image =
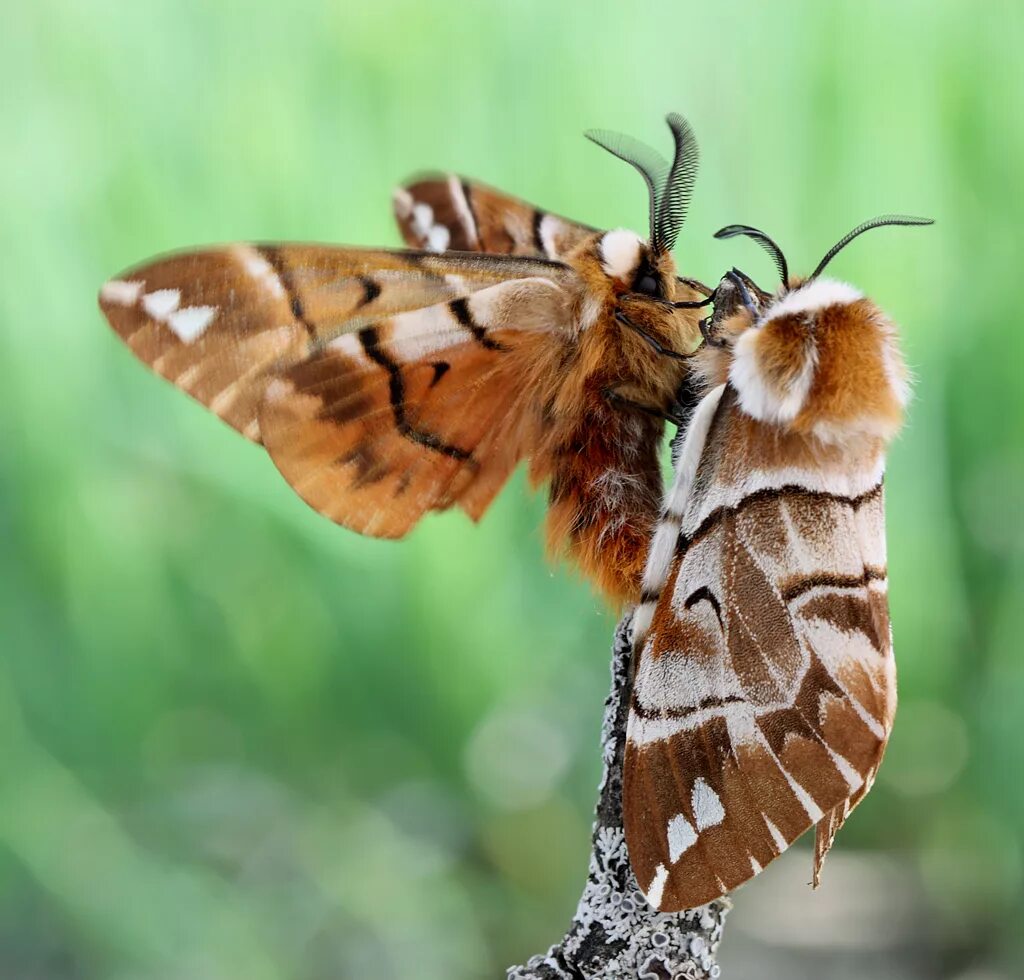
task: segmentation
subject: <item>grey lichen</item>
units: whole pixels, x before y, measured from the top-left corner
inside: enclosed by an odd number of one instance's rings
[[[592,839],[592,851],[586,884],[567,936],[544,954],[534,956],[524,965],[508,969],[508,980],[622,980],[635,977],[641,980],[704,980],[721,976],[715,957],[729,903],[723,899],[681,914],[656,913],[647,903],[630,868],[622,820],[622,773],[628,705],[628,675],[630,659],[629,616],[618,625],[613,650],[611,691],[607,699],[601,741],[603,769]]]

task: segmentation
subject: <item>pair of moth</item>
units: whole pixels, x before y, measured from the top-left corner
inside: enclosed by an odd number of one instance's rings
[[[837,252],[869,227],[926,222],[892,215],[863,224],[839,241],[807,279],[791,277],[782,251],[762,231],[734,224],[717,237],[749,236],[773,255],[782,283],[768,292],[733,268],[714,289],[678,275],[671,255],[697,174],[697,146],[687,122],[668,116],[676,150],[671,160],[629,137],[598,131],[587,136],[640,171],[649,189],[649,235],[595,230],[453,175],[427,176],[395,191],[394,210],[408,250],[374,250],[315,245],[233,245],[157,258],[104,284],[101,310],[136,356],[265,449],[304,501],[336,522],[367,535],[399,539],[429,511],[458,507],[478,520],[521,459],[550,496],[546,531],[551,552],[568,554],[614,604],[635,604],[633,676],[624,773],[624,823],[633,870],[651,905],[665,912],[697,907],[751,878],[813,824],[816,828],[814,879],[840,825],[871,786],[890,732],[895,704],[895,676],[888,618],[882,482],[886,447],[900,426],[909,386],[893,323],[858,289],[820,275]],[[658,454],[665,418],[685,427],[673,485],[663,496]]]

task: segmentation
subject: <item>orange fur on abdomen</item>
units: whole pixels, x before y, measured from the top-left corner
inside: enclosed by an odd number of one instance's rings
[[[616,411],[596,389],[591,393],[589,410],[579,414],[575,426],[556,435],[549,451],[534,460],[530,474],[535,484],[550,479],[550,502],[547,520],[547,547],[553,557],[568,555],[615,605],[637,602],[651,535],[659,511],[662,486],[658,454],[663,423],[640,413]]]

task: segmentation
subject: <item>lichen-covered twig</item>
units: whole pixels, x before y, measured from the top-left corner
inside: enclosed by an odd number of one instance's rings
[[[527,964],[508,969],[508,980],[691,980],[719,977],[720,969],[714,960],[729,904],[725,899],[682,914],[655,913],[646,902],[630,869],[622,821],[622,770],[628,710],[628,676],[630,657],[629,616],[617,628],[612,656],[612,686],[606,705],[601,741],[603,770],[592,840],[592,852],[585,888],[566,937],[543,954],[532,957]]]

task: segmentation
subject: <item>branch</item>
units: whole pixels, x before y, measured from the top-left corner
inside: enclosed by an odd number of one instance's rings
[[[622,771],[629,700],[627,694],[631,647],[628,614],[618,625],[613,646],[611,691],[607,700],[601,738],[603,769],[592,839],[592,851],[586,885],[566,937],[544,954],[532,957],[526,965],[509,968],[506,980],[682,980],[704,980],[721,976],[715,957],[730,902],[721,899],[701,908],[678,914],[657,913],[649,907],[630,869],[622,821]]]

